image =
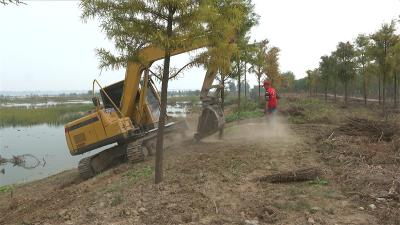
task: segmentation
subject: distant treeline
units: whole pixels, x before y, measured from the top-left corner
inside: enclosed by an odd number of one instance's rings
[[[335,50],[328,55],[321,56],[320,60],[319,67],[307,71],[307,77],[303,79],[295,81],[294,89],[297,91],[306,91],[311,95],[318,93],[324,93],[327,98],[328,93],[336,95],[343,94],[346,103],[349,95],[363,97],[366,105],[368,98],[376,98],[382,106],[383,111],[385,111],[385,103],[389,101],[393,102],[394,107],[398,107],[398,102],[400,79],[400,36],[396,32],[396,22],[392,21],[381,26],[379,30],[371,34],[359,34],[354,41],[339,42]]]

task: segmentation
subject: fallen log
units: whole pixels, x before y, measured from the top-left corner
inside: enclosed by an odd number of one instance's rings
[[[314,167],[310,167],[310,168],[301,169],[290,171],[279,173],[269,175],[261,177],[258,178],[257,181],[275,183],[299,182],[314,180],[315,179],[321,175],[321,170],[318,168]]]

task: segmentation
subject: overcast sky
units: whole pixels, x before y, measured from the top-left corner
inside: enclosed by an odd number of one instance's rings
[[[96,22],[83,23],[80,18],[81,11],[77,1],[46,1],[24,0],[28,5],[12,6],[0,6],[0,91],[45,91],[68,90],[90,90],[92,80],[96,78],[105,85],[124,79],[124,71],[104,71],[99,77],[98,61],[94,49],[98,47],[112,48],[112,44],[107,40]],[[293,71],[297,78],[305,77],[305,70],[317,67],[321,55],[328,54],[333,51],[339,41],[353,41],[359,32],[369,34],[379,29],[382,23],[398,18],[400,11],[400,0],[255,0],[256,11],[260,16],[260,24],[252,30],[252,39],[260,40],[266,38],[274,45],[281,49],[280,59],[281,71]],[[170,83],[170,89],[200,89],[205,72],[201,69],[190,69],[185,72],[181,78]],[[178,66],[184,64],[190,58],[187,54],[173,58],[173,65]],[[249,80],[251,84],[255,84],[254,75],[249,74]]]

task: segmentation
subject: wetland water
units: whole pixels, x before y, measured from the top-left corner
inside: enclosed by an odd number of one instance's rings
[[[0,155],[4,158],[12,158],[13,155],[33,154],[41,163],[36,168],[30,169],[26,169],[18,166],[14,166],[10,163],[4,164],[0,166],[0,170],[4,169],[4,173],[0,173],[0,185],[4,185],[16,183],[20,183],[40,179],[68,169],[76,167],[78,162],[82,156],[76,156],[72,157],[69,153],[68,148],[66,144],[63,126],[51,126],[43,124],[29,127],[16,127],[0,128]],[[34,160],[33,158],[27,158],[27,164],[32,164]]]
[[[76,168],[80,159],[89,155],[97,153],[99,151],[94,151],[78,156],[71,156],[66,143],[64,131],[64,126],[52,126],[45,124],[39,125],[0,128],[0,157],[9,159],[14,156],[26,154],[31,154],[40,161],[39,165],[32,169],[26,169],[19,166],[14,166],[10,163],[0,164],[0,186],[18,183],[22,183],[40,179],[69,169]],[[169,106],[167,110],[170,116],[184,117],[187,111],[187,106],[179,105]],[[36,163],[35,158],[27,158],[27,164],[31,165]]]

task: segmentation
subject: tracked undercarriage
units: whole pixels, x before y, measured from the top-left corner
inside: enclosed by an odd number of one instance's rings
[[[83,179],[88,179],[108,169],[109,168],[122,162],[134,163],[138,163],[144,161],[147,156],[154,154],[156,146],[156,141],[157,129],[154,129],[144,133],[140,137],[131,138],[134,140],[126,140],[126,142],[121,142],[114,146],[110,148],[91,156],[83,158],[79,161],[78,168],[80,175]],[[187,128],[187,124],[184,120],[176,122],[171,122],[165,126],[165,131],[166,137],[171,136],[175,133],[179,133],[183,136]]]

